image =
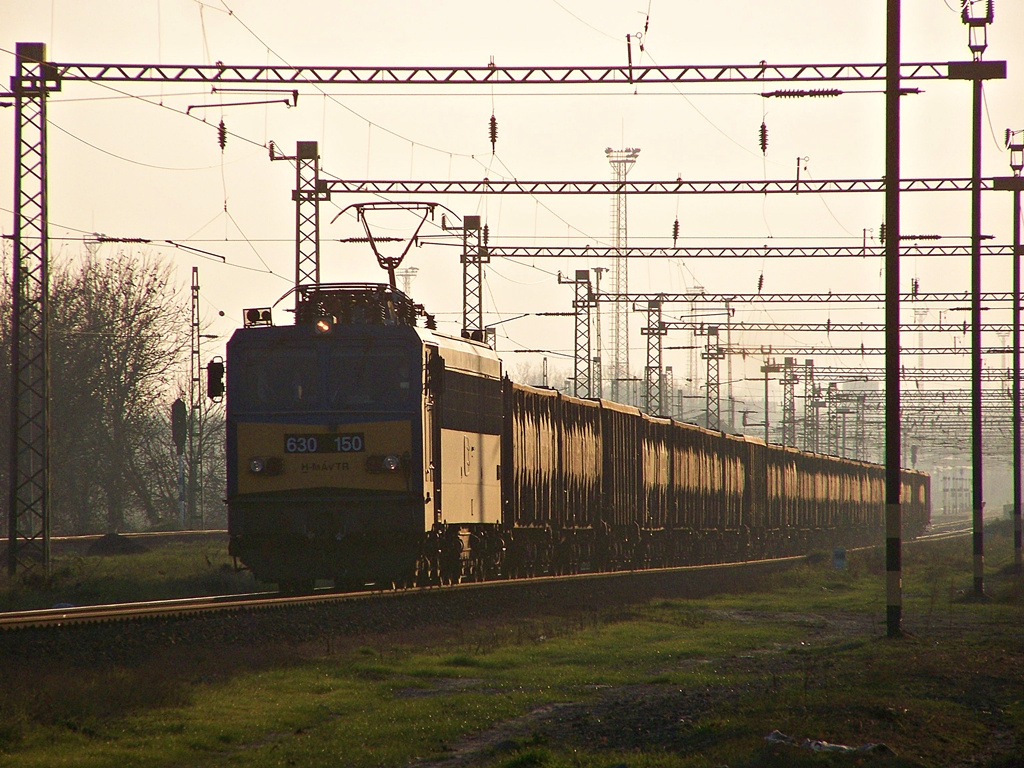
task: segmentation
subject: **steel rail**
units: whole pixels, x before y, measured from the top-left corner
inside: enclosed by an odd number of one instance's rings
[[[282,598],[275,593],[253,593],[244,595],[230,595],[98,605],[60,607],[47,609],[16,611],[0,613],[0,630],[31,627],[60,626],[142,618],[155,618],[193,614],[216,610],[236,610],[255,607],[269,607],[270,603],[308,600],[314,597]]]

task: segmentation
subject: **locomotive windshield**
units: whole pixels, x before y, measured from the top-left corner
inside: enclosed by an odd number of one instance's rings
[[[316,352],[313,348],[283,348],[252,348],[244,350],[233,362],[233,369],[229,374],[235,386],[230,394],[234,396],[234,408],[243,411],[266,411],[308,409],[318,400],[320,376]]]
[[[229,392],[234,412],[299,411],[393,411],[410,409],[419,390],[419,371],[418,348],[364,343],[340,345],[297,347],[252,347],[239,350],[228,376],[234,385]]]
[[[413,367],[413,362],[407,349],[381,347],[361,348],[345,347],[331,350],[326,371],[328,408],[334,410],[365,409],[396,409],[410,406],[410,395],[414,389],[414,378],[418,380],[419,366]]]

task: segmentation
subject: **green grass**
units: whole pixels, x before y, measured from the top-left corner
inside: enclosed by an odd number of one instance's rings
[[[853,745],[884,741],[900,754],[863,763],[872,766],[938,766],[978,756],[978,765],[1002,768],[1024,762],[1024,753],[985,756],[997,731],[1024,744],[1024,650],[1018,638],[1024,619],[1021,581],[1000,572],[1012,558],[1007,536],[993,536],[985,543],[991,600],[982,604],[965,599],[972,583],[969,540],[906,549],[904,613],[910,636],[895,641],[884,639],[884,573],[877,553],[853,554],[848,571],[835,572],[825,563],[799,566],[772,579],[763,592],[690,601],[660,600],[603,615],[536,617],[513,624],[470,627],[428,646],[415,634],[372,639],[373,647],[339,639],[303,649],[187,649],[169,652],[138,668],[62,671],[6,665],[0,673],[0,766],[402,766],[451,754],[478,734],[544,707],[584,702],[586,709],[567,709],[583,724],[575,731],[553,719],[524,720],[517,731],[473,746],[481,768],[570,768],[730,766],[740,768],[861,765],[850,756],[818,754],[796,747],[767,748],[763,737],[775,728],[800,740],[812,738]],[[669,720],[664,734],[632,745],[620,739],[647,698],[697,697]]]
[[[236,571],[225,541],[203,539],[198,541],[175,541],[151,543],[149,551],[117,555],[92,555],[70,552],[53,556],[50,576],[34,571],[11,580],[4,571],[0,578],[0,611],[24,610],[50,607],[59,603],[79,605],[249,592],[262,588],[249,573]]]

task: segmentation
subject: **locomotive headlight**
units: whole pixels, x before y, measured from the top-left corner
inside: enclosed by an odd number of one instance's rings
[[[395,471],[399,469],[400,465],[400,458],[394,455],[389,455],[383,458],[382,466],[385,471]]]
[[[251,473],[258,474],[263,473],[266,467],[263,458],[251,458],[249,461],[249,469]]]

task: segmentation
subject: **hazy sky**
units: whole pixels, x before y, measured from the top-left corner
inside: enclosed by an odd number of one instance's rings
[[[68,84],[49,100],[49,199],[53,258],[76,258],[88,233],[170,240],[225,256],[226,265],[166,246],[152,247],[176,265],[182,284],[199,265],[204,315],[220,338],[207,343],[205,354],[220,354],[244,307],[270,305],[289,289],[294,276],[294,170],[288,163],[268,161],[269,140],[291,155],[298,140],[318,140],[324,175],[354,179],[608,179],[605,147],[642,149],[630,179],[793,179],[800,157],[805,179],[880,178],[884,169],[884,103],[880,84],[843,85],[843,89],[873,91],[828,99],[763,99],[757,86],[536,87],[302,88],[297,105],[219,106],[254,97],[191,86]],[[48,58],[57,62],[338,65],[522,65],[613,65],[627,60],[625,36],[648,30],[633,51],[634,64],[876,63],[885,61],[885,0],[804,1],[525,0],[516,3],[304,0],[286,4],[264,0],[0,0],[0,62],[13,75],[16,42],[46,41]],[[884,206],[882,194],[791,196],[649,196],[629,199],[629,232],[632,245],[671,245],[672,221],[680,219],[682,245],[859,244],[866,228],[876,237]],[[700,284],[709,292],[754,292],[763,275],[764,292],[883,290],[878,259],[839,261],[631,262],[630,290],[681,292]],[[483,214],[496,244],[609,243],[609,198],[451,197],[434,199],[460,214]],[[970,176],[970,84],[930,80],[903,102],[903,174],[907,177]],[[1009,80],[985,86],[984,175],[1010,173],[1002,142],[1005,128],[1024,128],[1024,3],[998,2],[985,59],[1008,61]],[[607,262],[537,260],[533,263],[496,262],[488,269],[485,290],[486,323],[526,313],[571,309],[572,288],[558,285],[556,274]],[[956,0],[903,0],[903,61],[942,62],[970,58]],[[420,268],[411,292],[453,332],[460,326],[461,282],[457,248],[413,248],[404,265]],[[349,215],[328,223],[343,206],[365,200],[338,195],[322,208],[322,280],[385,280],[367,247],[336,242],[361,232]],[[940,234],[959,244],[970,232],[970,201],[965,193],[904,195],[903,232]],[[510,370],[540,357],[513,353],[519,347],[572,353],[572,319],[526,317],[499,325],[498,345]],[[922,290],[964,290],[970,285],[964,260],[907,259],[902,267],[905,286],[918,277]],[[880,307],[740,309],[737,320],[882,320]],[[0,124],[3,232],[11,232],[13,109]],[[986,194],[983,231],[1008,243],[1012,224],[1007,193]],[[881,335],[832,338],[776,335],[734,339],[734,343],[881,345]],[[1009,290],[1009,258],[985,263],[985,290]],[[631,320],[634,369],[644,366],[640,314]],[[687,352],[673,351],[664,358],[684,378],[690,361]],[[736,361],[735,379],[756,377],[759,363]],[[223,153],[217,143],[216,124],[223,119],[230,133]],[[494,113],[500,134],[493,156],[487,128]],[[766,155],[757,144],[762,120],[770,133]],[[849,358],[822,358],[822,364],[858,364]],[[930,366],[968,362],[931,358]],[[1010,320],[993,310],[986,321]],[[930,338],[927,343],[946,346],[953,340]],[[666,345],[690,343],[683,333]]]

